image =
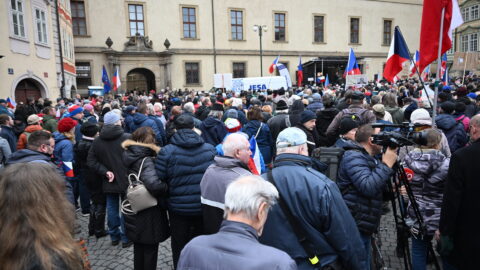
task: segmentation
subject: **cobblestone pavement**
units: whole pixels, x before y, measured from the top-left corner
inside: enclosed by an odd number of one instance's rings
[[[88,217],[83,217],[77,213],[78,218],[78,222],[81,226],[82,232],[76,237],[81,237],[87,241],[87,248],[91,265],[93,270],[120,269],[133,269],[133,246],[126,248],[122,248],[120,243],[118,246],[112,246],[108,236],[97,240],[95,237],[88,237],[88,232],[87,228],[88,222]],[[393,215],[390,213],[382,217],[380,228],[382,245],[381,248],[382,255],[385,262],[385,269],[404,269],[403,258],[399,258],[395,255],[396,241],[396,233]],[[170,248],[170,238],[159,245],[157,269],[166,270],[173,269],[172,255]],[[428,269],[434,269],[431,264]]]

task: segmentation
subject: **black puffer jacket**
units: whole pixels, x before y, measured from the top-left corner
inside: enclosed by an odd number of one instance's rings
[[[99,136],[93,142],[88,155],[87,161],[87,165],[91,168],[103,178],[103,193],[124,193],[128,187],[127,174],[127,169],[122,163],[122,155],[125,150],[121,147],[121,143],[129,138],[131,134],[124,133],[124,129],[120,126],[114,125],[104,125]],[[108,182],[106,175],[107,171],[112,171],[115,175],[113,182]]]
[[[149,244],[156,244],[165,240],[170,236],[168,220],[166,211],[163,207],[162,201],[166,195],[168,189],[167,184],[159,179],[155,170],[154,158],[160,149],[157,145],[140,143],[132,140],[127,140],[122,143],[122,147],[126,150],[123,154],[123,165],[128,168],[128,173],[138,173],[143,160],[145,158],[140,177],[140,179],[151,194],[156,197],[159,203],[155,206],[144,210],[134,215],[124,215],[125,219],[125,223],[126,233],[129,239],[136,243]]]
[[[290,127],[293,127],[300,123],[301,113],[304,111],[305,107],[302,101],[300,100],[295,100],[292,105],[289,109],[289,115]]]
[[[340,111],[335,108],[327,108],[325,109],[317,112],[316,128],[319,135],[319,140],[320,146],[330,146],[334,144],[336,137],[332,138],[331,137],[327,137],[326,132],[328,127],[335,117],[339,112]]]
[[[84,178],[85,184],[89,192],[90,192],[92,201],[97,204],[105,204],[105,195],[102,189],[102,176],[98,174],[87,165],[87,160],[89,151],[93,143],[94,138],[87,137],[83,137],[81,141],[77,143],[74,147],[76,165],[80,172]]]

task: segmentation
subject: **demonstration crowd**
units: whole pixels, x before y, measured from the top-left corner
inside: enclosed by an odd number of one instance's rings
[[[347,89],[338,85],[328,88],[314,86],[301,89],[235,93],[168,90],[114,95],[67,98],[30,100],[13,108],[4,99],[0,99],[0,159],[2,170],[0,177],[0,269],[88,269],[88,260],[76,240],[75,210],[89,217],[88,234],[98,238],[110,236],[112,246],[134,247],[134,269],[156,269],[159,244],[170,237],[174,268],[183,269],[370,269],[372,235],[378,231],[381,216],[385,211],[389,183],[394,174],[397,161],[412,172],[410,184],[425,227],[411,238],[411,256],[413,269],[426,269],[428,262],[428,244],[435,241],[444,269],[475,269],[480,240],[476,231],[480,225],[474,215],[480,212],[478,197],[480,190],[476,168],[480,151],[480,78],[467,77],[464,84],[444,86],[439,93],[437,116],[432,120],[432,107],[421,84],[413,79],[390,84],[384,82],[370,83],[363,88]],[[381,131],[371,124],[400,124],[407,121],[425,136],[422,145],[385,149],[372,139]],[[335,175],[328,174],[335,165],[323,162],[317,157],[329,149],[343,149]],[[148,191],[135,199],[130,185],[135,181]],[[411,202],[404,201],[408,218],[418,225]],[[391,126],[384,129],[396,132],[398,128]],[[136,210],[137,202],[146,204]]]

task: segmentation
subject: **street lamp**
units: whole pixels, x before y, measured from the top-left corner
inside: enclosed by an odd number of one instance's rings
[[[261,77],[263,77],[263,63],[262,56],[263,58],[262,41],[262,32],[266,32],[267,30],[267,26],[265,25],[254,25],[253,27],[253,31],[257,32],[257,30],[259,35],[260,49],[260,65]]]

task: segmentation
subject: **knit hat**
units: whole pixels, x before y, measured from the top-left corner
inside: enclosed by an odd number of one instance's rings
[[[315,113],[309,110],[306,110],[302,112],[300,117],[300,121],[302,124],[314,119],[318,118],[317,117]]]
[[[182,114],[177,116],[174,118],[174,123],[175,127],[177,130],[182,129],[193,129],[194,127],[194,121],[192,116],[186,114]]]
[[[85,104],[83,107],[83,108],[85,111],[89,111],[89,112],[93,111],[93,106],[89,104]]]
[[[212,105],[211,110],[214,111],[222,111],[223,113],[224,109],[222,104],[221,104],[216,103]]]
[[[455,109],[455,103],[454,103],[450,101],[446,101],[442,103],[441,106],[440,106],[444,113],[451,114]]]
[[[339,130],[340,135],[343,135],[347,133],[353,129],[359,127],[359,123],[351,118],[345,118],[340,121]]]
[[[285,129],[281,132],[279,134],[276,141],[276,149],[283,148],[297,146],[305,144],[307,141],[307,137],[305,133],[305,132],[298,128],[294,127],[290,127]]]
[[[80,132],[85,136],[89,137],[93,137],[98,133],[99,129],[98,125],[94,123],[88,122],[86,122],[81,125],[81,127]]]
[[[237,132],[241,130],[241,125],[239,121],[237,119],[233,118],[227,118],[224,123],[226,128],[229,133],[233,133]]]
[[[230,110],[227,110],[225,114],[226,116],[226,118],[233,118],[238,119],[238,114],[237,110],[233,109],[228,109]]]
[[[383,115],[384,117],[385,113],[385,106],[382,104],[375,104],[372,108],[374,113],[376,114]]]
[[[414,110],[410,116],[410,120],[413,124],[428,125],[432,125],[432,119],[428,111],[422,108]]]
[[[77,121],[76,121],[69,117],[66,117],[64,118],[58,122],[58,128],[57,126],[58,132],[62,133],[67,132],[71,130],[77,125]]]
[[[84,109],[81,107],[77,105],[74,105],[69,108],[69,116],[73,116],[77,114],[82,113]]]
[[[279,100],[277,103],[276,109],[277,111],[280,110],[288,110],[288,108],[287,103],[283,100]]]
[[[119,117],[121,116],[116,113],[112,111],[108,111],[104,116],[104,124],[107,125],[112,125],[119,121],[121,118]]]
[[[318,102],[322,101],[321,100],[321,95],[318,93],[314,93],[312,96],[313,101]]]
[[[38,116],[39,115],[33,114],[29,116],[28,116],[27,120],[27,124],[30,125],[34,124],[38,124],[43,118]]]

